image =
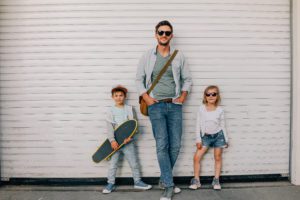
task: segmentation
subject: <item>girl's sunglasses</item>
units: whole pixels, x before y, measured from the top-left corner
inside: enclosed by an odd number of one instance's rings
[[[164,36],[162,35],[166,34],[164,35],[169,36],[173,33],[170,31],[159,31],[156,33],[160,36]]]
[[[212,96],[215,97],[217,96],[217,93],[206,93],[206,95],[205,93],[206,97]]]

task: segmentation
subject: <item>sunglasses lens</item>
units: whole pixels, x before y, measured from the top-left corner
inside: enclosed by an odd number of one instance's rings
[[[170,31],[166,31],[165,34],[167,36],[169,36],[173,33]]]
[[[173,33],[170,31],[159,31],[156,33],[160,36],[164,36],[162,35],[166,34],[164,35],[169,36]]]
[[[206,93],[207,98],[208,97],[211,96],[216,97],[217,95],[217,93]]]
[[[159,36],[162,36],[164,33],[164,31],[159,31],[157,32]]]

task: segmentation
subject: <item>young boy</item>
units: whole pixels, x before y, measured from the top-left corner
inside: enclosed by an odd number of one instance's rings
[[[141,179],[139,166],[137,158],[136,148],[133,140],[129,137],[124,141],[126,145],[120,149],[111,157],[109,170],[108,171],[108,183],[102,192],[105,194],[111,193],[115,188],[115,178],[118,165],[119,158],[121,153],[123,153],[131,168],[133,176],[134,182],[134,189],[148,190],[152,188],[152,186],[144,183]],[[111,143],[112,149],[117,149],[119,145],[115,140],[114,135],[114,129],[124,122],[131,119],[136,119],[136,116],[132,106],[126,105],[125,101],[127,93],[127,89],[125,87],[118,85],[117,87],[113,88],[111,92],[115,105],[110,108],[107,113],[107,119],[108,138]]]

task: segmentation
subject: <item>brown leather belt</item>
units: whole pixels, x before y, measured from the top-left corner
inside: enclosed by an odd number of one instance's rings
[[[173,99],[172,98],[169,98],[165,99],[157,100],[160,102],[168,103],[172,103],[173,101]]]

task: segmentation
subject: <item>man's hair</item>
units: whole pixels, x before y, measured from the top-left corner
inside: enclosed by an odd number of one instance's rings
[[[162,21],[161,21],[156,25],[155,30],[155,32],[156,34],[160,26],[169,26],[171,28],[171,32],[173,32],[173,28],[170,22],[166,20]]]

